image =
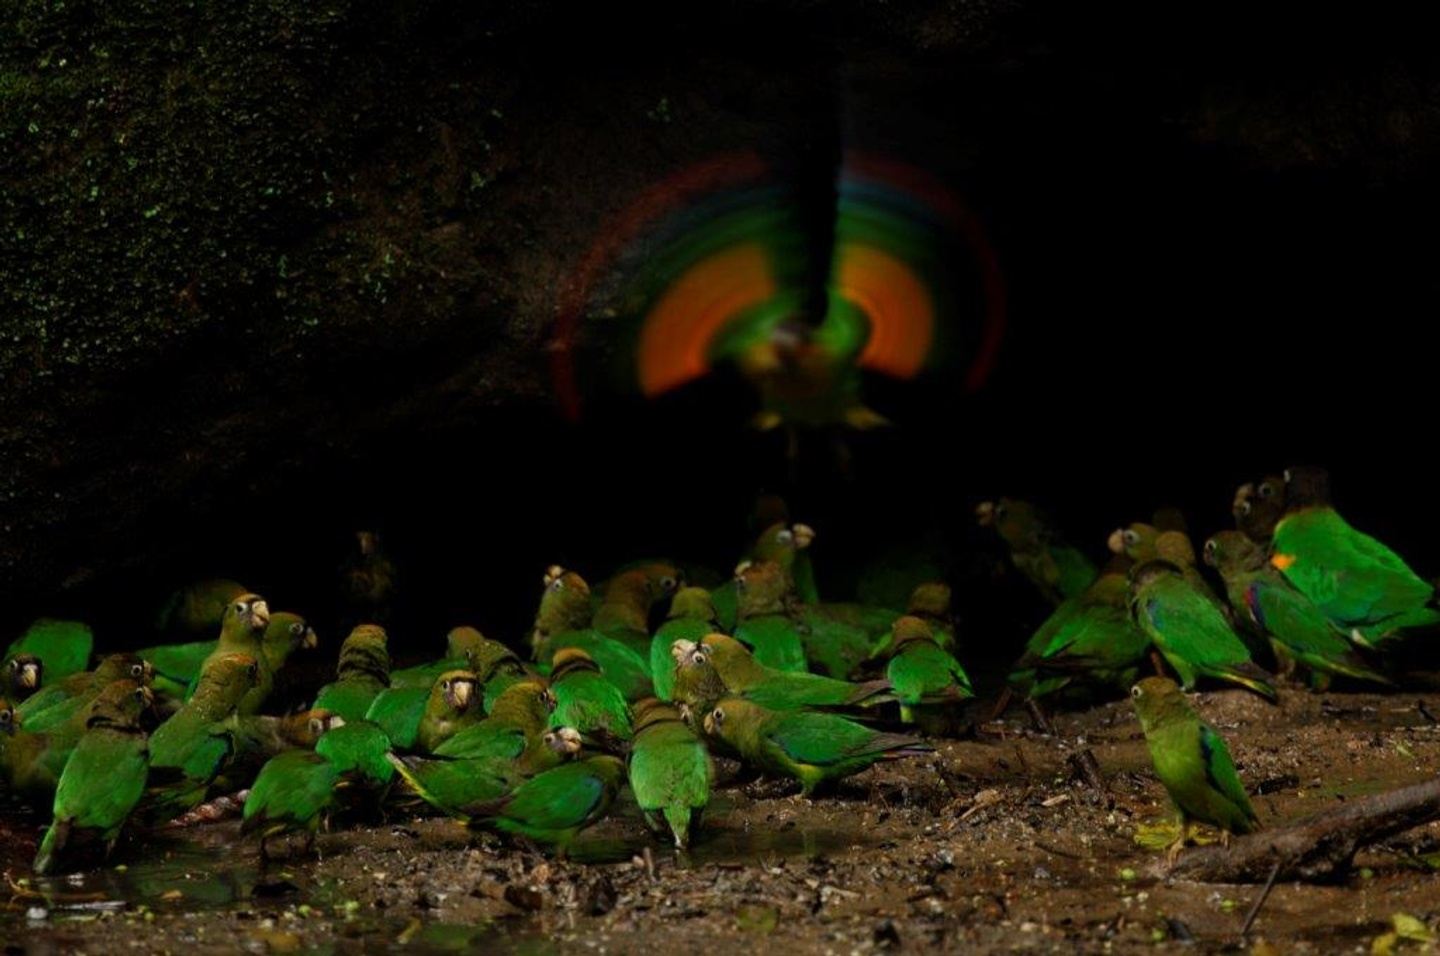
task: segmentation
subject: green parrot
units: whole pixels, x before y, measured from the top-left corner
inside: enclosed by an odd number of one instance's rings
[[[743,562],[736,568],[735,581],[738,603],[734,637],[752,648],[757,659],[765,665],[783,671],[808,672],[806,652],[799,627],[792,617],[788,583],[782,568],[773,562]]]
[[[1150,637],[1135,624],[1128,607],[1129,584],[1126,574],[1132,563],[1123,554],[1114,556],[1098,578],[1081,593],[1063,602],[1028,640],[1024,653],[1006,680],[1011,688],[1031,699],[1039,699],[1069,687],[1077,680],[1123,689],[1132,684],[1151,646]]]
[[[440,675],[430,692],[415,739],[416,747],[425,752],[431,752],[461,729],[479,723],[484,717],[478,680],[473,672],[456,670]]]
[[[265,761],[277,754],[292,749],[313,750],[321,735],[345,723],[342,717],[322,709],[311,709],[284,716],[255,715],[239,717],[232,724],[232,735],[235,742],[235,752],[230,769],[226,771],[225,777],[249,782]]]
[[[464,816],[465,808],[499,798],[527,777],[554,766],[560,757],[547,742],[547,727],[556,703],[553,693],[540,681],[528,680],[515,683],[500,695],[487,719],[462,730],[437,747],[433,756],[389,757],[391,764],[415,794],[435,808],[449,815]]]
[[[895,759],[929,752],[933,749],[914,737],[880,732],[832,713],[774,711],[740,698],[728,697],[717,703],[704,718],[705,734],[723,741],[746,761],[769,774],[798,780],[806,797],[822,784],[861,772],[880,759]]]
[[[1136,522],[1123,529],[1117,529],[1111,533],[1107,543],[1112,553],[1126,555],[1133,566],[1157,559],[1169,562],[1180,569],[1193,589],[1203,594],[1228,616],[1229,609],[1200,571],[1198,557],[1192,541],[1185,531],[1176,529],[1164,530],[1154,525]]]
[[[604,817],[625,778],[625,765],[618,757],[602,754],[561,764],[528,779],[508,794],[487,804],[475,807],[467,816],[470,825],[486,827],[556,845],[562,855],[579,832]]]
[[[202,635],[209,638],[219,629],[226,608],[238,598],[247,593],[247,588],[231,579],[216,578],[200,580],[176,591],[168,598],[157,617],[156,630],[174,636]],[[197,673],[199,661],[195,664]]]
[[[1246,483],[1238,488],[1232,500],[1232,514],[1239,530],[1257,544],[1268,546],[1273,535],[1274,527],[1286,510],[1285,482],[1282,476],[1268,476],[1259,483]]]
[[[155,701],[150,689],[130,681],[115,681],[91,702],[86,712],[85,731],[71,754],[58,781],[52,807],[52,819],[39,846],[32,868],[37,875],[49,875],[65,863],[65,856],[78,842],[94,836],[105,843],[107,857],[123,826],[144,793],[148,770],[147,738],[139,723],[142,715]]]
[[[809,673],[779,671],[765,666],[739,641],[721,634],[711,634],[703,638],[698,649],[707,656],[726,689],[726,696],[739,697],[772,710],[796,710],[810,708],[872,707],[895,699],[889,680],[879,680],[858,684]]]
[[[14,706],[6,700],[0,698],[0,777],[12,791],[38,807],[50,801],[66,761],[83,731],[83,720],[79,714],[72,722],[81,726],[79,730],[62,736],[58,730],[52,733],[37,733],[26,730]]]
[[[0,695],[18,704],[32,696],[39,690],[43,679],[44,665],[42,659],[25,651],[10,658],[4,664],[0,676]]]
[[[155,689],[163,696],[182,698],[198,677],[206,660],[220,651],[217,638],[180,644],[159,645],[142,649],[135,654],[151,664],[155,672]],[[295,650],[313,650],[318,644],[317,635],[302,616],[291,612],[268,613],[268,621],[261,639],[261,652],[271,674],[278,674]],[[242,714],[255,714],[270,689],[263,684],[256,688],[240,708]],[[238,647],[232,642],[230,653],[254,653],[244,635],[237,635]],[[216,617],[215,630],[222,628],[224,613],[224,607]],[[233,597],[242,598],[246,593],[242,587]]]
[[[820,605],[802,605],[796,612],[803,649],[811,667],[836,679],[847,679],[871,659],[875,645],[883,640],[899,613],[891,608],[872,607],[860,604],[828,602]]]
[[[1148,636],[1187,689],[1193,686],[1197,677],[1204,676],[1238,684],[1275,701],[1276,694],[1265,673],[1252,662],[1248,648],[1231,627],[1227,619],[1206,596],[1194,589],[1180,568],[1170,562],[1156,559],[1133,567],[1130,572],[1130,609],[1137,626]]]
[[[403,751],[416,750],[416,742],[431,694],[429,689],[412,686],[400,688],[391,686],[377,694],[364,715],[364,719],[374,723],[383,730],[396,749]]]
[[[1172,865],[1186,842],[1193,820],[1219,827],[1223,842],[1228,843],[1230,833],[1246,834],[1260,828],[1257,816],[1240,781],[1224,739],[1199,718],[1177,685],[1168,678],[1150,677],[1139,681],[1130,692],[1158,776],[1173,801],[1181,824],[1180,836],[1166,853]]]
[[[649,660],[648,614],[655,594],[663,594],[672,579],[665,573],[674,569],[668,565],[644,565],[621,573],[605,585],[610,597],[592,617],[606,627],[591,626],[591,591],[581,576],[552,565],[545,574],[545,590],[531,635],[532,647],[537,660],[549,662],[560,649],[575,648],[585,651],[629,701],[649,696],[653,693]]]
[[[448,671],[467,669],[469,652],[483,647],[489,641],[475,627],[461,626],[448,631],[446,653],[441,659],[406,668],[391,670],[389,688],[394,689],[418,688],[427,694],[441,675]]]
[[[1388,685],[1392,682],[1369,667],[1350,642],[1348,635],[1325,616],[1323,612],[1293,586],[1269,562],[1267,550],[1239,531],[1219,532],[1204,544],[1205,562],[1218,570],[1225,582],[1228,597],[1236,612],[1269,636],[1279,659],[1303,664],[1312,671],[1312,678],[1319,690],[1327,688],[1330,675],[1337,674]]]
[[[696,587],[684,587],[677,592],[672,600],[668,618],[657,630],[651,640],[649,660],[649,667],[656,698],[665,701],[673,699],[674,671],[672,648],[677,639],[697,643],[707,635],[716,631],[715,613],[708,590]]]
[[[127,679],[149,686],[153,672],[147,664],[132,654],[111,654],[101,659],[94,671],[81,671],[46,686],[19,705],[17,712],[31,732],[41,732],[63,724],[76,715],[82,713],[94,697],[115,681]]]
[[[1014,499],[1002,498],[997,501],[985,501],[976,507],[977,522],[983,527],[993,527],[1007,547],[1013,564],[1041,593],[1050,603],[1058,605],[1065,599],[1078,593],[1096,577],[1097,569],[1084,553],[1064,541],[1046,517],[1031,503]]]
[[[812,527],[801,523],[789,524],[783,521],[774,523],[762,531],[746,559],[755,562],[773,562],[781,566],[789,582],[791,592],[796,599],[807,604],[818,604],[820,599],[814,578],[813,567],[807,550],[816,536]]]
[[[1404,630],[1440,624],[1440,611],[1434,607],[1435,588],[1415,574],[1399,555],[1376,539],[1353,528],[1330,504],[1329,474],[1318,468],[1291,468],[1285,474],[1286,512],[1274,528],[1270,562],[1299,590],[1358,643],[1372,646]]]
[[[195,694],[150,735],[150,781],[143,814],[150,823],[169,821],[203,803],[211,784],[226,766],[236,750],[233,734],[234,719],[243,700],[259,681],[260,663],[246,654],[227,654],[209,658],[202,672]]]
[[[331,727],[315,742],[314,752],[329,761],[339,773],[352,780],[361,781],[371,788],[380,788],[388,785],[394,777],[394,769],[389,759],[391,741],[379,726],[367,720],[362,720]]]
[[[318,646],[318,636],[305,618],[294,612],[283,611],[272,613],[262,639],[262,656],[271,676],[270,685],[257,684],[241,703],[238,709],[241,714],[258,714],[266,700],[277,696],[277,690],[283,690],[286,686],[282,679],[285,675],[285,668],[292,654],[297,651],[312,651]]]
[[[550,687],[557,703],[550,720],[551,727],[570,726],[587,736],[600,735],[624,741],[632,739],[633,731],[628,703],[620,689],[602,674],[592,658],[583,651],[576,648],[565,648],[557,652],[552,662]]]
[[[337,669],[337,680],[321,688],[316,697],[313,707],[329,710],[339,715],[348,722],[362,720],[375,699],[389,684],[390,660],[387,647],[387,633],[378,625],[357,625],[347,637],[341,647]]]
[[[591,590],[587,582],[578,574],[553,564],[545,571],[542,597],[530,635],[532,659],[547,662],[554,653],[548,642],[554,636],[568,632],[589,630],[594,612]]]
[[[639,702],[635,708],[635,735],[628,761],[628,778],[637,802],[653,832],[664,833],[667,825],[678,849],[688,849],[692,829],[696,827],[709,800],[714,777],[714,767],[705,745],[685,722],[674,707],[652,698]]]
[[[711,651],[699,644],[684,640],[677,640],[672,646],[674,699],[688,715],[688,721],[694,730],[700,732],[702,719],[716,703],[727,695],[727,689],[716,668],[711,656]]]
[[[906,615],[921,619],[930,625],[933,638],[943,649],[951,652],[955,651],[955,625],[952,609],[952,590],[948,584],[938,581],[920,583],[912,591],[907,602]]]
[[[662,561],[648,561],[623,569],[602,584],[591,627],[610,638],[622,642],[643,658],[648,657],[650,638],[650,614],[654,607],[671,598],[683,582],[683,574],[675,565]]]
[[[892,650],[885,672],[894,698],[900,701],[902,722],[914,723],[916,707],[953,703],[973,696],[973,691],[967,674],[957,660],[940,646],[928,622],[914,616],[903,616],[895,622],[890,643]]]
[[[89,663],[93,648],[93,634],[90,628],[82,622],[41,618],[33,622],[22,635],[10,644],[2,658],[6,661],[23,654],[29,654],[43,661],[43,687],[85,670]]]
[[[265,654],[264,638],[270,621],[270,613],[266,599],[254,594],[244,594],[235,599],[225,610],[216,647],[201,666],[200,675],[211,662],[223,656],[234,654],[243,654],[253,659],[257,666],[257,681],[253,689],[256,693],[247,698],[247,703],[257,708],[246,713],[255,713],[274,687],[274,672]],[[197,691],[200,674],[187,687],[186,700]]]
[[[305,831],[307,850],[313,850],[315,836],[323,820],[334,808],[338,790],[348,785],[337,766],[325,757],[311,751],[298,749],[281,752],[265,763],[251,786],[243,808],[240,834],[247,835],[258,830],[260,834],[259,850],[262,861],[269,859],[266,842],[288,832]]]

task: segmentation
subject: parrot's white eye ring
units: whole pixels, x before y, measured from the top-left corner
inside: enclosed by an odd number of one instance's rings
[[[1131,696],[1137,699],[1141,697],[1143,692],[1141,688],[1137,685],[1131,688]]]
[[[784,529],[777,533],[777,540],[784,544],[788,544],[793,541],[794,535],[792,531],[788,529]]]
[[[303,634],[305,627],[304,623],[299,622],[291,624],[290,631],[292,635],[299,635]]]
[[[724,711],[719,708],[714,708],[711,713],[714,722],[717,726],[723,724],[725,717]]]
[[[136,664],[131,666],[130,671],[133,676],[140,677],[144,675],[144,668],[143,664]]]
[[[240,601],[242,602],[236,602],[235,606],[236,612],[242,614],[248,612],[251,606],[246,602]]]
[[[448,692],[451,688],[451,680],[446,680],[442,682],[442,690]]]
[[[1125,544],[1133,546],[1139,542],[1140,538],[1138,533],[1133,530],[1127,529],[1122,534],[1122,538]]]
[[[1253,512],[1253,506],[1249,499],[1241,502],[1237,509],[1241,515],[1248,516]]]
[[[1258,494],[1263,499],[1267,499],[1275,496],[1277,491],[1270,482],[1262,482],[1258,488]]]
[[[564,589],[563,579],[557,578],[549,583],[549,589],[553,591],[559,591]]]

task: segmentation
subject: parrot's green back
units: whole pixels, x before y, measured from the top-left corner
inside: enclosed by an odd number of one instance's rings
[[[1356,631],[1368,640],[1377,640],[1407,628],[1440,624],[1440,612],[1429,606],[1434,597],[1434,587],[1416,575],[1398,554],[1376,539],[1350,526],[1333,508],[1316,506],[1286,514],[1275,527],[1272,546],[1275,567],[1280,568],[1287,579],[1340,627]]]
[[[932,641],[907,641],[899,647],[887,665],[886,672],[895,697],[906,707],[973,696],[969,677],[957,660]]]
[[[136,655],[153,666],[156,689],[167,696],[183,697],[186,690],[199,675],[204,662],[216,651],[219,643],[215,639],[179,644],[158,645],[137,651]]]
[[[331,761],[311,751],[291,750],[276,755],[266,762],[251,787],[243,809],[241,833],[248,833],[258,830],[268,835],[290,830],[314,830],[318,828],[322,815],[331,808],[341,773]]]
[[[1201,675],[1240,684],[1273,700],[1276,693],[1261,670],[1253,664],[1248,649],[1209,597],[1197,591],[1180,575],[1164,574],[1155,578],[1138,590],[1132,603],[1135,620],[1180,677],[1180,684],[1188,690]]]
[[[77,831],[94,831],[103,841],[112,841],[143,795],[148,771],[148,753],[145,735],[137,732],[98,727],[86,732],[71,754],[57,785],[52,811],[52,821],[39,847],[34,865],[36,874],[50,873],[58,863],[58,856]]]
[[[747,618],[737,624],[734,630],[734,637],[751,648],[757,660],[769,667],[782,671],[803,672],[808,670],[806,649],[799,627],[785,614],[766,614]]]
[[[338,680],[327,685],[318,692],[313,707],[327,709],[341,716],[346,722],[363,720],[377,696],[385,689],[385,684],[374,676],[361,674]]]
[[[677,715],[645,725],[637,732],[629,759],[628,778],[637,803],[647,817],[659,812],[664,818],[680,848],[688,847],[690,831],[709,801],[714,773],[713,765],[705,746]]]
[[[866,608],[861,605],[833,605],[805,606],[799,611],[801,642],[806,657],[819,671],[836,679],[846,679],[865,663],[871,654],[878,634],[883,636],[898,613],[885,609]]]
[[[574,648],[584,651],[592,658],[609,681],[617,687],[627,700],[638,700],[653,695],[648,643],[644,657],[632,648],[630,644],[594,629],[564,632],[553,636],[544,644],[544,650],[550,654],[566,648]]]
[[[1146,728],[1146,738],[1157,775],[1179,810],[1188,818],[1212,824],[1234,833],[1246,834],[1256,829],[1258,820],[1223,739],[1191,713],[1188,717],[1163,720],[1156,726]]]
[[[600,819],[609,808],[624,776],[624,765],[615,757],[601,755],[561,765],[531,778],[493,806],[479,813],[475,822],[538,840],[567,845],[578,831]]]
[[[622,692],[602,674],[590,671],[578,671],[554,682],[551,687],[556,699],[556,706],[550,722],[551,727],[570,726],[584,734],[589,734],[599,730],[607,731],[623,741],[631,739],[633,732],[628,704]]]
[[[380,727],[396,749],[408,750],[414,747],[430,693],[428,685],[392,686],[380,692],[371,703],[364,718]]]
[[[367,720],[346,723],[329,730],[317,741],[314,752],[329,760],[339,774],[358,774],[372,785],[382,786],[391,782],[395,771],[387,755],[391,748],[391,741],[380,726]]]
[[[1078,679],[1128,689],[1151,644],[1150,637],[1135,625],[1126,603],[1127,588],[1124,573],[1110,572],[1096,579],[1084,592],[1063,602],[1032,636],[1008,682],[1034,700],[1059,691]]]

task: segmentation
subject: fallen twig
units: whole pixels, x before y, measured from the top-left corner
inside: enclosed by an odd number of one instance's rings
[[[1268,829],[1232,840],[1228,848],[1215,846],[1194,849],[1185,853],[1169,872],[1170,877],[1201,882],[1262,882],[1268,874],[1277,879],[1294,879],[1316,882],[1338,878],[1348,870],[1357,851],[1362,847],[1440,818],[1440,778],[1352,801],[1287,826]]]
[[[1240,931],[1240,935],[1242,939],[1246,936],[1252,927],[1260,911],[1267,899],[1275,883],[1282,864],[1278,860],[1272,869],[1268,878],[1261,892],[1249,911]]]

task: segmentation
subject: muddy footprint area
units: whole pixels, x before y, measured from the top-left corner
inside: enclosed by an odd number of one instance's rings
[[[235,820],[170,833],[128,833],[105,869],[43,881],[27,877],[40,822],[6,813],[0,820],[0,856],[8,884],[0,928],[5,953],[143,952],[459,951],[477,947],[503,952],[757,949],[807,953],[933,950],[1131,952],[1182,942],[1201,952],[1235,949],[1287,952],[1368,950],[1401,913],[1431,924],[1440,913],[1440,824],[1429,824],[1361,851],[1345,881],[1321,885],[1281,882],[1274,886],[1246,939],[1239,933],[1261,886],[1167,882],[1161,853],[1170,811],[1127,702],[1057,716],[1054,737],[1037,733],[1017,711],[970,740],[938,742],[935,756],[875,767],[828,796],[804,801],[788,783],[721,781],[695,847],[684,858],[648,835],[624,794],[611,818],[584,834],[564,860],[435,818],[399,819],[320,835],[318,860],[299,852],[261,868],[253,841],[241,840]],[[1275,707],[1241,690],[1200,694],[1196,706],[1228,740],[1263,822],[1274,827],[1357,797],[1432,778],[1440,764],[1440,694],[1309,694],[1296,690]],[[1070,754],[1090,747],[1109,787],[1108,798],[1073,770]]]

